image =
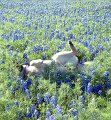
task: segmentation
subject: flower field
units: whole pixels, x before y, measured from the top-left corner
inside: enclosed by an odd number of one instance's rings
[[[103,0],[1,0],[0,3],[0,120],[111,120],[111,1],[109,0],[101,1]],[[25,64],[35,59],[39,59],[46,60],[51,59],[52,55],[60,51],[70,50],[68,42],[70,41],[77,47],[78,55],[81,59],[79,62],[82,67],[81,69],[74,69],[70,64],[66,67],[70,69],[67,71],[58,71],[53,68],[47,68],[45,73],[41,76],[36,77],[33,75],[30,76],[25,80],[19,76],[19,72],[16,66],[19,64]],[[83,65],[85,61],[90,61],[94,64],[88,65]]]

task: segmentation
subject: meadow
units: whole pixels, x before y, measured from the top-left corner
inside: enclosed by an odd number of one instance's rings
[[[1,0],[0,3],[0,120],[111,120],[111,1],[109,0],[101,1],[103,0]],[[68,72],[62,71],[57,71],[53,68],[47,69],[45,74],[39,77],[30,76],[25,80],[18,76],[19,72],[17,68],[16,69],[17,64],[21,64],[29,62],[34,59],[40,59],[40,58],[44,60],[51,59],[51,56],[59,51],[70,50],[68,43],[70,39],[76,47],[78,51],[78,57],[82,57],[80,63],[84,68],[80,70],[73,70],[71,65],[68,66],[69,70]],[[93,65],[89,66],[82,64],[86,61],[93,61]]]

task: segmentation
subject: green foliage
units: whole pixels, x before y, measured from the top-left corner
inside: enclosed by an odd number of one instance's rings
[[[29,1],[15,0],[11,3],[10,1],[5,0],[0,3],[0,14],[1,18],[0,33],[0,120],[32,120],[30,119],[37,120],[37,118],[26,118],[25,115],[27,109],[32,103],[36,105],[36,109],[40,112],[40,116],[38,120],[45,120],[45,116],[46,108],[50,108],[51,114],[56,114],[56,109],[52,107],[50,103],[43,102],[42,104],[36,104],[37,97],[36,96],[39,92],[42,97],[48,92],[51,96],[57,96],[57,104],[62,106],[63,115],[56,116],[58,120],[74,120],[73,116],[67,111],[70,109],[70,101],[74,99],[75,103],[72,107],[78,110],[78,114],[77,116],[79,120],[111,120],[111,91],[109,88],[107,91],[106,83],[104,79],[104,72],[108,70],[109,72],[109,81],[111,84],[111,34],[111,26],[110,15],[107,13],[110,12],[110,8],[102,8],[106,5],[110,4],[110,0],[100,1],[102,0],[92,1],[89,0],[71,1],[64,0],[60,1],[56,1],[51,0],[41,1],[35,0]],[[69,63],[66,67],[71,69],[66,72],[62,72],[61,75],[56,75],[61,71],[56,71],[55,66],[47,67],[45,72],[42,76],[38,77],[30,76],[32,80],[32,84],[28,88],[30,92],[31,98],[26,98],[25,91],[23,91],[21,86],[17,89],[17,77],[19,73],[16,67],[17,63],[20,64],[24,63],[23,53],[27,53],[29,62],[34,59],[42,58],[45,53],[47,59],[51,59],[51,56],[57,52],[57,51],[70,50],[68,42],[70,39],[76,48],[78,53],[77,56],[80,60],[85,57],[90,62],[92,54],[96,51],[97,52],[92,60],[93,64],[84,66],[83,69],[78,70],[74,69]],[[100,95],[102,94],[96,95],[92,93],[88,94],[85,90],[85,102],[80,108],[79,103],[79,97],[82,91],[81,89],[82,79],[80,76],[81,72],[87,75],[91,76],[91,82],[93,86],[98,83],[102,83],[104,92],[104,96]],[[18,29],[25,36],[21,39],[14,40],[14,32]],[[66,78],[70,78],[70,75],[74,75],[75,77],[71,79],[71,83],[75,86],[71,87],[66,81]],[[33,51],[34,46],[40,46],[44,49],[41,50]],[[14,105],[14,100],[18,100],[19,106]],[[55,37],[59,33],[63,33],[63,36]],[[13,93],[12,94],[11,87],[17,90]],[[10,110],[6,110],[7,105],[11,106]],[[54,36],[50,40],[51,33],[54,32]],[[57,79],[62,84],[57,86]],[[103,49],[98,52],[97,51],[102,45]],[[73,34],[73,38],[69,38],[69,34]],[[88,46],[83,43],[87,41],[88,42]],[[46,25],[50,25],[48,29],[46,29]],[[6,33],[6,38],[2,37]],[[12,36],[8,38],[10,35],[12,31]],[[14,20],[10,21],[12,17]],[[96,47],[100,44],[99,48]],[[55,5],[58,8],[54,8]],[[18,113],[21,113],[20,117]],[[67,39],[62,39],[64,37]],[[90,31],[87,29],[90,28]],[[87,22],[87,24],[84,23]]]

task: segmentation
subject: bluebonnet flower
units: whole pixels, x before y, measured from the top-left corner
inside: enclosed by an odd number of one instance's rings
[[[40,22],[39,27],[42,28],[43,26],[42,22],[41,24]]]
[[[32,80],[33,79],[29,78],[27,80],[27,86],[28,88],[31,84],[32,86]]]
[[[76,104],[75,100],[71,100],[70,103],[70,108],[71,108],[76,105]]]
[[[84,41],[83,43],[85,47],[88,47],[90,44],[90,42],[88,41]]]
[[[0,64],[5,64],[5,61],[3,60],[1,60]]]
[[[26,27],[30,28],[31,27],[31,23],[28,23],[27,21],[26,26]]]
[[[42,48],[44,47],[40,46],[37,45],[33,47],[33,51],[36,52],[42,51],[44,49]]]
[[[57,100],[56,96],[52,96],[50,100],[50,104],[53,105],[51,106],[55,108],[57,104]]]
[[[60,33],[56,33],[54,37],[56,39],[61,39]]]
[[[24,39],[24,33],[20,33],[19,35],[19,39],[22,39],[20,40]]]
[[[46,25],[46,29],[49,29],[50,27],[50,25]]]
[[[27,82],[23,80],[21,80],[22,88],[22,89],[24,92],[27,88]]]
[[[40,112],[39,111],[35,109],[33,114],[35,115],[33,116],[38,118],[40,116]]]
[[[72,80],[75,80],[75,75],[73,74],[71,74],[69,78]]]
[[[30,107],[31,112],[34,112],[36,108],[35,104],[31,104]]]
[[[79,98],[78,98],[81,103],[84,103],[85,101],[85,96],[84,95],[80,95]]]
[[[12,105],[11,104],[7,104],[5,107],[5,110],[8,111],[12,108]]]
[[[59,34],[61,39],[64,35],[64,32],[60,32]]]
[[[86,88],[86,86],[85,85],[81,85],[81,88],[80,88],[83,94],[85,92]]]
[[[62,72],[61,71],[57,71],[57,76],[60,77],[62,76]]]
[[[73,87],[73,85],[70,78],[66,78],[65,80],[67,84],[71,87]]]
[[[25,61],[24,64],[30,66],[30,62],[29,62],[28,58],[25,57]]]
[[[104,36],[104,39],[107,43],[111,40],[109,38],[105,37]]]
[[[87,88],[87,93],[89,93],[89,94],[93,92],[93,87],[91,83],[89,81]]]
[[[39,28],[35,25],[34,28],[36,30]]]
[[[17,34],[14,34],[13,39],[15,41],[19,39],[19,38]]]
[[[78,111],[76,109],[72,108],[69,110],[69,111],[71,115],[75,116],[78,115]]]
[[[86,90],[87,89],[87,86],[91,79],[85,76],[82,76],[82,87],[81,88],[83,87],[83,89],[82,90],[84,91],[84,89]],[[84,87],[86,87],[84,88]]]
[[[18,107],[19,106],[19,102],[16,100],[15,99],[14,104]]]
[[[99,90],[102,90],[103,88],[102,84],[100,83],[96,84],[95,84],[93,88],[94,93],[97,94],[98,94]]]
[[[29,99],[31,96],[30,97],[30,92],[27,88],[25,91],[26,97],[27,98]]]
[[[62,114],[62,107],[59,105],[57,105],[56,108],[56,114]]]
[[[48,120],[57,120],[56,115],[54,114],[50,116]]]
[[[45,93],[43,97],[45,102],[48,103],[50,102],[50,97],[52,96],[48,93]]]
[[[78,116],[76,116],[78,115],[74,116],[73,120],[78,120]]]
[[[84,107],[84,103],[83,102],[79,102],[78,105],[78,107],[80,110]]]
[[[10,89],[13,94],[15,93],[15,88],[12,86],[10,86]]]
[[[22,112],[20,111],[17,112],[17,117],[16,118],[17,120],[22,119]]]
[[[56,80],[56,85],[60,87],[61,83],[62,83],[61,80]]]
[[[65,30],[67,33],[70,29],[71,28],[65,28]]]
[[[51,32],[49,38],[50,41],[54,36],[54,32]]]
[[[12,17],[8,20],[12,23],[15,22],[15,18],[13,17]]]
[[[67,78],[65,79],[66,83],[72,82],[71,81],[71,79],[69,78]]]
[[[24,59],[28,59],[28,57],[27,53],[23,53],[23,57]]]
[[[66,41],[67,39],[64,35],[62,38],[62,41]]]
[[[104,79],[106,82],[109,81],[109,71],[105,71],[104,74]]]
[[[8,40],[9,40],[9,36],[5,33],[1,35],[2,38]]]
[[[51,115],[51,112],[49,108],[47,108],[46,111],[46,119],[48,120]]]
[[[45,60],[47,56],[45,55],[47,54],[43,54],[42,56],[42,60]]]
[[[107,82],[107,88],[110,89],[111,89],[111,82]]]
[[[68,39],[75,39],[75,36],[73,34],[69,33],[68,35]]]
[[[21,77],[19,76],[17,76],[16,81],[17,88],[20,88],[21,86]]]
[[[41,94],[39,92],[36,97],[37,98],[37,102],[38,104],[42,104],[43,100]]]
[[[32,113],[30,111],[28,107],[27,110],[25,114],[25,117],[31,118],[32,117]]]

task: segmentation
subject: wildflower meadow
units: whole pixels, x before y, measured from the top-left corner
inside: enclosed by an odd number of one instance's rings
[[[109,0],[41,0],[0,0],[0,120],[111,120],[111,1]],[[37,59],[47,60],[51,58],[57,52],[70,50],[68,42],[71,41],[77,49],[78,53],[78,57],[81,58],[79,63],[82,67],[81,69],[75,69],[69,64],[67,65],[68,71],[55,70],[53,66],[51,68],[47,68],[45,73],[41,76],[37,76],[31,75],[25,80],[19,76],[19,72],[16,66],[22,64],[28,63],[32,60]],[[89,61],[94,63],[88,66],[83,63]]]

